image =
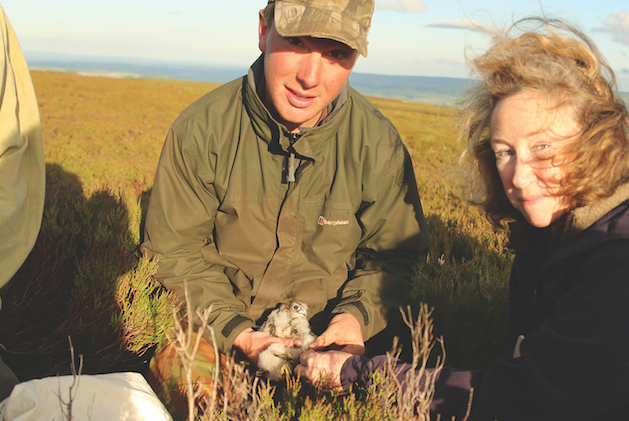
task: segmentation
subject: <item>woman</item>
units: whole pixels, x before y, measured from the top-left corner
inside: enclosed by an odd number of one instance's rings
[[[510,280],[510,329],[514,339],[523,334],[514,358],[498,360],[485,371],[460,371],[444,368],[437,373],[431,414],[462,419],[467,409],[469,391],[474,390],[469,420],[562,420],[629,419],[629,122],[627,111],[616,90],[614,74],[588,38],[574,28],[555,20],[529,19],[518,23],[505,34],[495,37],[489,50],[472,63],[482,81],[465,96],[463,133],[468,143],[467,153],[473,158],[481,197],[474,202],[483,207],[489,220],[498,227],[509,226],[511,244],[516,253]],[[326,372],[329,389],[348,391],[351,384],[369,382],[369,375],[386,363],[384,356],[372,359],[336,352],[320,353],[309,351],[303,355],[298,370],[305,379],[314,383]],[[536,25],[517,37],[513,32]]]

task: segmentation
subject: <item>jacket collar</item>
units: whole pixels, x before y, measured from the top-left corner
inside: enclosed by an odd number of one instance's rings
[[[618,187],[612,196],[602,199],[590,205],[577,208],[548,227],[540,229],[534,228],[528,224],[524,228],[521,235],[511,239],[517,253],[529,252],[538,247],[541,241],[547,244],[546,252],[551,252],[561,247],[563,251],[560,255],[570,254],[577,250],[592,247],[602,241],[606,241],[609,237],[607,231],[607,220],[614,217],[614,210],[629,199],[629,182]],[[586,238],[586,241],[574,241],[577,237]],[[579,234],[590,233],[584,236]],[[629,235],[628,231],[625,235]]]
[[[291,145],[291,135],[284,125],[275,120],[261,99],[258,93],[258,88],[264,84],[264,55],[262,54],[253,64],[250,68],[248,74],[243,81],[243,99],[244,105],[250,116],[257,135],[271,146],[275,144],[280,146],[286,152]],[[350,98],[350,89],[347,81],[339,95],[328,107],[328,114],[315,128],[300,128],[300,138],[292,144],[294,151],[304,157],[315,159],[324,144],[328,142],[337,130],[349,107],[345,107]]]
[[[622,203],[629,200],[629,182],[617,188],[615,192],[612,196],[602,199],[591,205],[577,208],[571,212],[568,224],[565,231],[565,236],[567,237],[575,235],[583,231],[588,228]]]

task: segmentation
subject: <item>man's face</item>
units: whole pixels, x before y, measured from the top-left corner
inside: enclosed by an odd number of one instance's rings
[[[259,48],[265,54],[264,67],[266,85],[264,102],[277,120],[285,125],[290,132],[297,132],[299,127],[314,127],[323,116],[328,105],[337,97],[355,65],[358,55],[357,51],[342,43],[333,40],[310,37],[283,37],[277,33],[274,23],[268,28],[261,12],[259,32]]]

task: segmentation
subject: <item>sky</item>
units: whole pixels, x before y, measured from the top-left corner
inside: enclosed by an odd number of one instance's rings
[[[230,67],[247,68],[258,56],[258,11],[267,4],[264,0],[0,0],[25,52],[42,52],[104,57],[152,59],[170,63],[199,63]],[[531,16],[541,16],[565,19],[577,26],[593,40],[616,73],[621,91],[629,92],[629,5],[627,0],[538,0],[377,0],[369,38],[369,55],[360,58],[355,68],[355,72],[396,75],[433,76],[468,78],[470,71],[465,60],[481,53],[488,48],[490,37],[477,28],[507,27],[518,19]]]

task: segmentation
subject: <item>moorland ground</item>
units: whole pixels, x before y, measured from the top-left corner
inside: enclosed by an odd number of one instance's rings
[[[77,355],[83,355],[85,373],[132,369],[145,362],[144,350],[164,338],[164,331],[172,327],[173,297],[159,289],[152,277],[155,266],[141,258],[136,250],[142,239],[142,223],[163,141],[173,120],[188,105],[218,84],[160,80],[116,79],[97,77],[84,77],[68,73],[32,71],[32,75],[40,110],[46,153],[47,193],[41,232],[34,249],[23,268],[2,291],[3,309],[0,313],[0,339],[6,349],[1,356],[15,368],[21,380],[69,372],[69,335]],[[458,139],[456,109],[380,98],[369,98],[396,126],[411,155],[430,235],[430,252],[413,279],[412,306],[416,311],[423,302],[434,308],[435,335],[444,337],[447,366],[465,369],[485,369],[494,359],[511,354],[506,339],[508,273],[513,256],[506,248],[506,235],[487,224],[479,210],[458,198],[460,174],[458,159],[465,146]]]

